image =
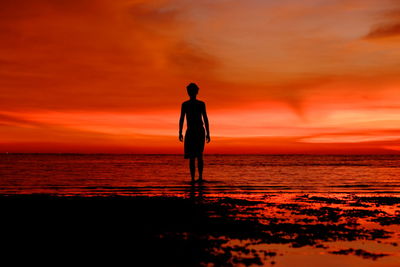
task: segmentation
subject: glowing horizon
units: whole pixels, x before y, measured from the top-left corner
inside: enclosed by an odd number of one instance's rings
[[[400,49],[400,4],[392,0],[334,0],[236,1],[231,0],[209,1],[165,0],[149,1],[139,0],[101,1],[87,0],[78,2],[41,0],[37,1],[19,0],[3,4],[0,14],[0,84],[0,152],[181,153],[183,149],[178,139],[178,122],[181,103],[187,99],[185,87],[189,82],[196,82],[200,86],[199,99],[206,101],[209,118],[212,142],[205,149],[205,153],[400,153]]]

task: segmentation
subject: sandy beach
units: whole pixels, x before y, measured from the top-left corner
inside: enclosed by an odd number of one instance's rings
[[[166,196],[61,196],[37,194],[0,196],[0,205],[3,211],[3,239],[8,244],[5,255],[19,254],[40,262],[48,261],[50,255],[71,263],[84,260],[93,263],[130,263],[137,266],[338,266],[398,266],[400,255],[398,246],[400,238],[400,197],[396,195],[368,194],[297,194],[281,193],[253,196],[210,196],[199,194],[195,189],[193,193],[182,197]]]

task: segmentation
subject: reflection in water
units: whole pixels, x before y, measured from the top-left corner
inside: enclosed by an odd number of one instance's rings
[[[189,198],[193,200],[200,200],[200,201],[204,199],[203,192],[206,187],[204,184],[205,183],[194,183],[196,184],[191,184],[191,186],[189,188]]]

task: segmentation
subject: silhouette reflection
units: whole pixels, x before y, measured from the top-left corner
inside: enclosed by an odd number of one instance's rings
[[[193,200],[204,200],[204,191],[206,188],[203,183],[199,183],[198,185],[192,184],[190,185],[189,190],[189,198]]]

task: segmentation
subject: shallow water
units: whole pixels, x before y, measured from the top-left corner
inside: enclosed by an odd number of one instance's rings
[[[98,194],[104,195],[111,194],[131,195],[138,194],[181,194],[190,189],[188,163],[181,155],[151,155],[75,154],[1,154],[0,159],[0,194],[29,193],[74,194],[83,194],[87,195]],[[280,192],[366,192],[372,193],[389,192],[396,193],[400,192],[400,155],[238,155],[205,155],[204,186],[204,193],[229,194]]]

